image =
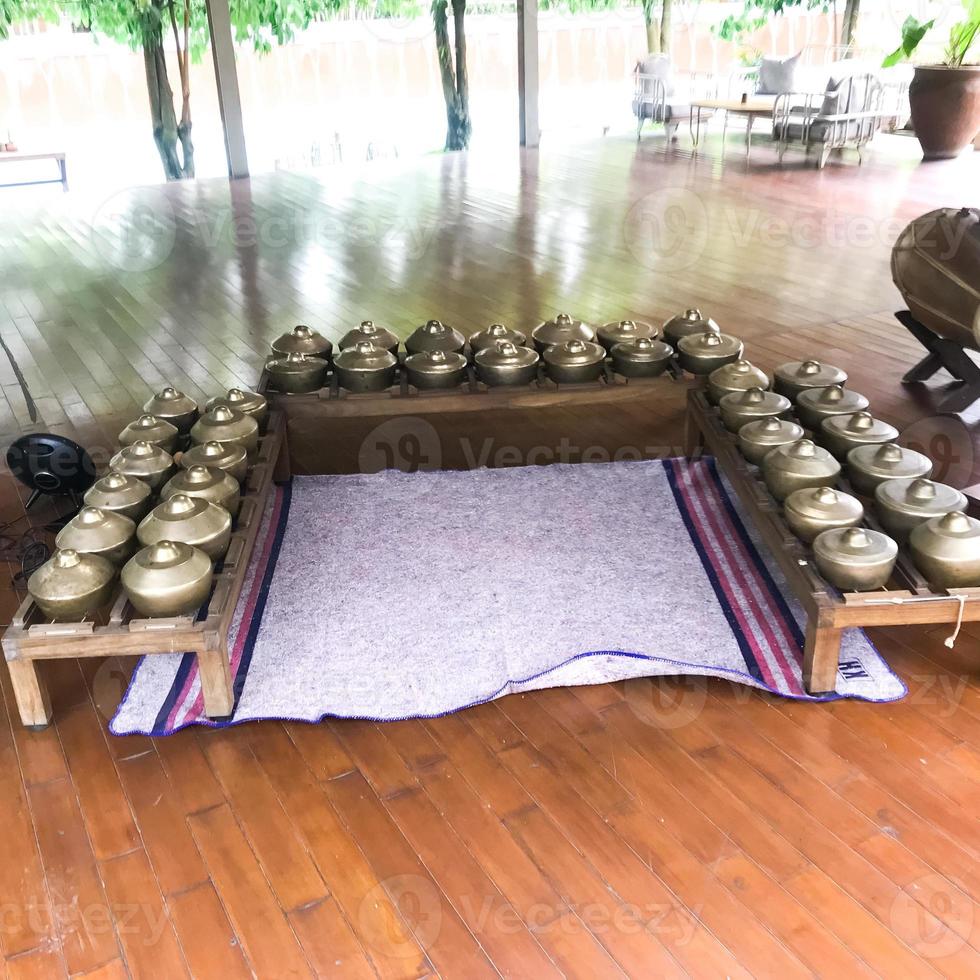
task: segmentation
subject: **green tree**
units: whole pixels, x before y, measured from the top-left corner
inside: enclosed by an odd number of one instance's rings
[[[205,0],[70,0],[66,4],[50,0],[0,0],[0,38],[4,38],[13,23],[42,19],[53,23],[65,17],[78,27],[142,51],[144,63],[153,137],[168,181],[195,176],[189,63],[199,61],[209,42]],[[235,40],[262,53],[293,38],[295,30],[306,28],[317,15],[336,9],[341,0],[230,0],[230,11]],[[167,34],[173,38],[180,94],[180,116],[176,110],[164,43]]]
[[[431,13],[435,31],[436,46],[447,119],[446,150],[462,150],[468,146],[472,128],[469,112],[469,93],[466,60],[465,14],[467,0],[451,0],[453,19],[453,38],[451,43],[449,35],[448,18],[449,0],[432,0]]]
[[[801,7],[808,9],[818,9],[827,14],[832,8],[831,0],[743,0],[743,9],[739,12],[728,16],[714,30],[722,38],[728,40],[736,40],[744,34],[760,29],[775,15],[782,15],[788,8]],[[855,40],[861,0],[845,0],[839,43],[844,46],[853,44]]]
[[[648,52],[655,54],[670,54],[672,0],[641,0],[647,37]]]

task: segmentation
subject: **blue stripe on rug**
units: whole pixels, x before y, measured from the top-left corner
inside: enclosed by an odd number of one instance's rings
[[[748,673],[762,685],[768,687],[747,637],[743,633],[736,614],[721,584],[718,573],[711,561],[700,537],[700,526],[691,514],[678,484],[676,471],[677,461],[673,459],[664,460],[664,470],[677,507],[709,581],[745,662]],[[741,525],[737,515],[734,516],[736,524]]]

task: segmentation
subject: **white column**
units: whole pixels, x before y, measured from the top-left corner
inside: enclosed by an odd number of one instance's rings
[[[537,147],[540,142],[538,95],[539,76],[538,69],[538,0],[518,0],[517,10],[518,18],[518,67],[520,134],[520,144],[529,147]]]
[[[219,107],[223,126],[228,169],[230,178],[243,178],[249,175],[237,71],[230,19],[228,0],[207,0],[208,19]]]

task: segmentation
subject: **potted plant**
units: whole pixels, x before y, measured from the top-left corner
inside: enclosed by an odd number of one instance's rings
[[[965,17],[951,28],[942,64],[916,65],[909,92],[912,123],[926,159],[941,159],[955,157],[970,145],[980,132],[980,65],[965,62],[972,48],[980,39],[980,0],[962,0]],[[935,24],[935,19],[922,23],[910,15],[902,26],[902,45],[883,62],[883,67],[889,67],[913,54],[922,40]]]

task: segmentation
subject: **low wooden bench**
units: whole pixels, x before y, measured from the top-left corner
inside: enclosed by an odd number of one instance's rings
[[[66,155],[65,151],[32,152],[26,151],[0,151],[0,164],[7,163],[19,163],[41,160],[54,160],[58,165],[59,177],[0,183],[0,188],[46,185],[60,183],[64,192],[68,190]]]

